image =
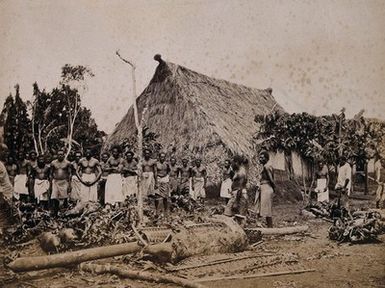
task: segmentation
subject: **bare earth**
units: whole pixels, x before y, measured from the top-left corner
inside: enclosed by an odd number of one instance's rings
[[[174,272],[174,275],[184,276],[190,279],[238,275],[246,275],[308,269],[313,269],[317,271],[294,275],[286,275],[270,277],[262,277],[251,279],[223,280],[201,283],[209,287],[225,288],[230,287],[385,287],[385,235],[381,235],[378,243],[372,243],[356,245],[341,244],[331,241],[327,238],[327,230],[331,223],[318,219],[305,219],[299,215],[300,208],[298,204],[288,204],[275,207],[274,214],[279,216],[275,217],[275,226],[307,224],[310,226],[310,232],[304,235],[292,235],[264,238],[264,242],[253,250],[240,253],[236,255],[232,254],[194,257],[186,260],[177,265],[193,265],[208,261],[241,256],[252,256],[258,254],[271,255],[257,258],[251,258],[198,268],[191,269]],[[55,269],[44,271],[14,274],[0,265],[0,287],[7,287],[168,287],[177,287],[177,286],[121,279],[113,275],[93,275],[86,273],[81,273],[75,269]],[[35,243],[26,247],[21,251],[21,255],[43,255],[39,245]],[[93,263],[112,263],[129,269],[131,264],[123,264],[123,257],[100,260]],[[139,261],[134,265],[135,269],[139,267],[154,271],[154,269],[165,272],[162,267],[155,267],[151,262]],[[355,201],[353,206],[371,206],[367,201]],[[0,253],[2,258],[10,252],[3,248]],[[129,258],[127,263],[132,263],[133,258]]]

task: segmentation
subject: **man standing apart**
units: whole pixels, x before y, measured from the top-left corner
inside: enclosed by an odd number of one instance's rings
[[[350,165],[346,160],[346,159],[343,155],[340,159],[340,164],[338,168],[338,173],[337,182],[335,188],[338,194],[338,199],[339,203],[337,204],[344,206],[349,207],[349,200],[348,200],[351,193],[351,184],[352,170]]]
[[[206,168],[201,165],[201,159],[196,159],[195,162],[195,167],[193,168],[192,189],[192,198],[195,200],[199,200],[203,203],[205,198],[206,198],[206,194],[205,190],[207,182],[207,173]]]
[[[81,158],[78,163],[77,176],[80,180],[82,184],[80,190],[80,202],[97,202],[98,198],[97,197],[97,186],[96,184],[100,178],[102,173],[99,161],[96,158],[92,157],[92,151],[88,148],[85,153],[85,157]]]
[[[156,164],[156,168],[155,191],[155,205],[156,213],[158,216],[159,209],[159,205],[162,200],[163,203],[163,209],[165,216],[168,212],[168,202],[170,194],[169,177],[170,169],[169,165],[165,162],[166,157],[165,153],[161,152],[159,156],[159,160]]]
[[[380,158],[376,161],[375,166],[375,179],[378,185],[376,192],[376,208],[384,208],[385,196],[385,159]]]
[[[0,161],[0,192],[1,196],[0,203],[4,200],[5,201],[11,203],[13,194],[13,188],[9,178],[7,170],[4,164]]]
[[[67,204],[68,195],[71,191],[71,186],[72,166],[70,162],[65,159],[64,150],[60,149],[57,153],[57,159],[51,162],[51,195],[50,199],[52,200],[54,216],[57,216],[59,209],[60,203],[63,199],[64,204]]]
[[[50,166],[45,163],[45,157],[42,155],[40,155],[37,160],[37,166],[31,166],[30,176],[33,187],[34,194],[38,203],[40,203],[44,209],[48,209],[49,194],[50,184],[49,180],[50,172]]]
[[[156,161],[152,159],[151,158],[151,152],[148,148],[144,148],[144,158],[142,162],[142,167],[143,171],[142,176],[142,189],[143,193],[142,197],[145,199],[149,196],[153,196],[154,194],[154,186],[156,179]]]

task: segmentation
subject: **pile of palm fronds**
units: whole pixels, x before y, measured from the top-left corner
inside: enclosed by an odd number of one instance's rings
[[[17,244],[24,243],[48,232],[60,238],[59,234],[66,229],[72,229],[75,237],[71,242],[71,246],[88,247],[104,244],[115,244],[124,242],[130,239],[131,235],[131,225],[136,224],[138,220],[135,202],[135,199],[128,199],[118,207],[110,206],[102,207],[96,203],[79,204],[59,213],[58,217],[53,217],[49,211],[41,209],[32,204],[22,204],[19,208],[20,217],[21,221],[5,229],[3,235],[3,241],[5,245],[10,246]],[[66,245],[60,245],[64,250]]]
[[[374,211],[357,211],[350,214],[350,217],[342,217],[336,220],[334,224],[330,227],[328,231],[330,239],[340,242],[344,242],[359,243],[371,241],[376,240],[378,235],[384,232],[385,227],[383,222],[381,222],[381,216],[378,212]]]

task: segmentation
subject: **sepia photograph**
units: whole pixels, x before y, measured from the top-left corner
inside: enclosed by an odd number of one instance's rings
[[[66,288],[89,287],[113,288],[178,287],[201,288],[385,288],[385,0],[0,0],[0,287],[21,288]]]

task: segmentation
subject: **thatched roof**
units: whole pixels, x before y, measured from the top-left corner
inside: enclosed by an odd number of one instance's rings
[[[157,60],[159,64],[152,79],[137,100],[140,118],[144,107],[146,107],[144,118],[145,124],[152,131],[160,135],[158,139],[164,148],[168,150],[172,147],[176,150],[176,154],[198,152],[207,165],[217,165],[216,161],[219,159],[223,161],[229,151],[249,155],[253,154],[252,143],[252,138],[258,127],[254,120],[255,115],[267,114],[275,110],[283,110],[281,106],[277,103],[272,95],[272,89],[260,90],[212,78],[196,72],[179,65],[163,61],[158,54]],[[133,107],[131,106],[127,113],[106,141],[108,146],[120,143],[126,138],[132,137],[136,132]]]

